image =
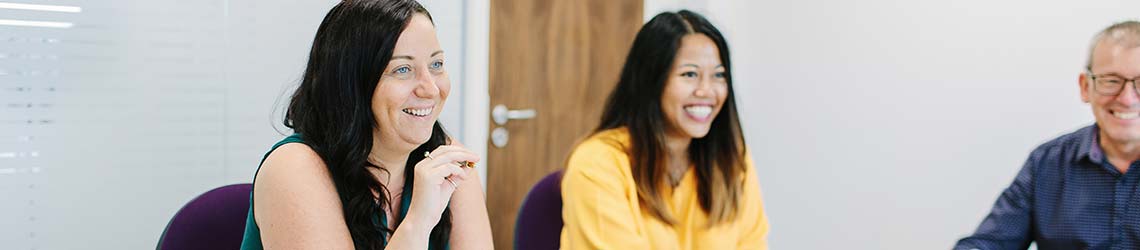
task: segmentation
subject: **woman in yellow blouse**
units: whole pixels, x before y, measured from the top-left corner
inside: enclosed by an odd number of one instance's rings
[[[721,33],[702,16],[688,11],[661,13],[647,23],[637,34],[617,85],[608,98],[601,124],[591,136],[576,147],[568,160],[562,183],[564,227],[561,236],[561,247],[568,249],[766,249],[769,228],[754,167],[745,146],[734,100],[728,47]]]

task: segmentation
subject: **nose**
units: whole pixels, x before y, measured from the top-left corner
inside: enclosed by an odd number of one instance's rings
[[[435,97],[439,95],[439,89],[436,83],[435,79],[429,72],[425,66],[423,70],[418,70],[415,79],[417,86],[414,91],[416,96],[424,98],[431,98]]]
[[[711,93],[712,81],[709,76],[704,76],[706,77],[701,77],[694,90],[693,95],[697,97],[706,97]]]

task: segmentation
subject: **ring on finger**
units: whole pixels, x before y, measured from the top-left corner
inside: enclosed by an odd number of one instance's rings
[[[475,163],[474,162],[466,161],[460,161],[462,162],[458,162],[459,167],[464,168],[473,168],[475,167]]]
[[[425,151],[424,153],[424,157],[430,159],[430,160],[434,160],[435,159],[431,156],[431,152],[429,151]]]

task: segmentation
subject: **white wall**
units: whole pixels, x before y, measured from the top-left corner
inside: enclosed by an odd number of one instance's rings
[[[837,0],[759,1],[707,1],[709,13],[729,38],[733,54],[736,86],[747,138],[758,167],[772,230],[770,240],[772,249],[949,249],[957,239],[971,233],[1022,165],[1031,150],[1047,140],[1093,122],[1088,106],[1079,101],[1077,79],[1086,59],[1088,43],[1094,33],[1116,21],[1138,17],[1139,1],[923,0]]]
[[[647,0],[645,17],[684,6],[706,13],[727,35],[733,50],[736,85],[748,140],[757,162],[773,230],[770,238],[772,249],[947,249],[960,237],[971,232],[1035,145],[1091,122],[1087,106],[1079,102],[1076,83],[1092,33],[1117,20],[1136,17],[1137,1],[892,1],[882,0],[848,1]],[[82,13],[43,13],[0,9],[0,18],[74,22],[72,29],[53,29],[0,26],[0,240],[5,249],[144,249],[153,246],[167,220],[182,204],[203,191],[229,183],[248,182],[258,159],[279,137],[281,110],[299,77],[317,24],[334,1],[58,1],[34,3],[82,6]],[[486,89],[486,50],[470,49],[486,47],[486,1],[424,1],[435,17],[456,87],[441,118],[452,133],[478,152],[485,152],[486,94],[463,89]],[[458,127],[459,121],[484,127]]]
[[[0,1],[82,7],[78,13],[0,9],[0,19],[66,22],[74,24],[69,29],[0,25],[0,249],[152,249],[169,219],[186,202],[207,190],[227,184],[250,182],[259,160],[272,144],[290,132],[281,125],[284,106],[299,82],[317,26],[336,1],[217,0],[205,1],[149,0],[111,1],[38,1],[8,0]],[[460,0],[424,1],[437,23],[439,37],[450,62],[448,69],[453,82],[452,95],[440,119],[456,137],[463,138],[464,127],[459,127],[464,99],[464,1]]]

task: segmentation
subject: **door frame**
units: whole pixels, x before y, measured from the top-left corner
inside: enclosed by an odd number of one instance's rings
[[[464,71],[460,84],[464,84],[464,90],[462,94],[462,106],[461,123],[462,135],[461,142],[469,149],[478,155],[487,157],[490,118],[489,87],[489,40],[490,0],[470,0],[463,3],[465,26],[463,32],[464,41],[463,45],[464,59],[463,65]],[[487,163],[488,159],[484,158],[480,168],[476,168],[481,179],[483,191],[486,192],[487,184]]]

